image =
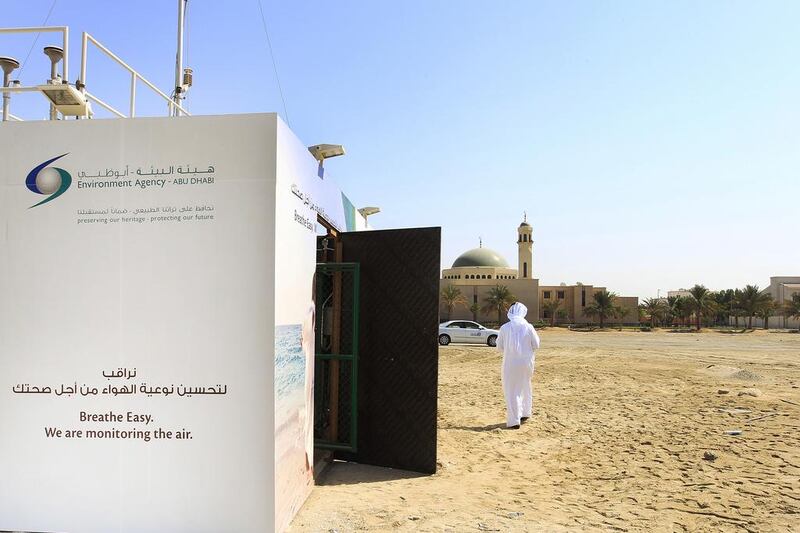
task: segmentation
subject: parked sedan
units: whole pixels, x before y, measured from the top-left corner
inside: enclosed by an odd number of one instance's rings
[[[497,330],[489,329],[475,322],[459,320],[445,322],[440,324],[438,340],[440,345],[447,345],[451,343],[484,343],[490,346],[496,346],[497,336],[499,332]]]

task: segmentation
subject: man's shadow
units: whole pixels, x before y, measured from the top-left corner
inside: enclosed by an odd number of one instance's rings
[[[478,432],[484,432],[491,431],[495,429],[502,429],[506,427],[507,424],[501,423],[499,424],[494,424],[483,426],[454,426],[444,427],[441,429],[451,429],[471,431]]]

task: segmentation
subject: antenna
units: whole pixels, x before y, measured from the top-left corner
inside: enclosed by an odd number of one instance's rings
[[[3,87],[10,87],[10,76],[12,72],[20,66],[19,62],[13,58],[4,56],[0,56],[0,67],[3,71],[4,75],[3,80]],[[9,117],[9,106],[11,97],[9,92],[3,92],[3,104],[2,111],[3,109],[2,121],[7,121]]]
[[[193,69],[183,67],[183,47],[184,33],[185,11],[188,0],[178,0],[178,19],[177,42],[177,47],[175,71],[175,87],[172,99],[174,103],[180,106],[182,100],[185,100],[185,95],[192,84],[193,80]],[[181,116],[181,111],[177,108],[173,108],[174,116]]]
[[[57,64],[64,58],[64,53],[62,48],[55,46],[46,46],[43,50],[44,54],[51,60],[51,67],[50,84],[58,84],[60,80],[60,77],[57,72]],[[50,106],[50,120],[57,120],[57,111],[55,106],[51,101]]]

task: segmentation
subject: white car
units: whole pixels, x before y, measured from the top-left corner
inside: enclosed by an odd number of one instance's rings
[[[489,329],[475,322],[462,320],[455,320],[445,322],[440,324],[438,339],[440,345],[447,345],[451,343],[476,343],[487,344],[492,347],[496,346],[497,337],[499,332],[493,329]]]

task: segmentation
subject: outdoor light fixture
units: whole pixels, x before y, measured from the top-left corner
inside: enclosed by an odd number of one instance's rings
[[[358,212],[365,218],[371,215],[373,215],[378,213],[382,210],[378,207],[366,207],[358,209]]]
[[[36,88],[45,95],[59,112],[66,116],[86,116],[90,110],[88,102],[82,93],[77,89],[65,81],[60,84],[48,84],[39,86]]]
[[[378,207],[371,206],[369,207],[358,208],[358,212],[364,217],[365,224],[368,223],[368,217],[375,214],[380,213],[381,209]]]
[[[339,156],[345,155],[345,148],[341,145],[323,144],[308,147],[309,151],[317,161],[321,162],[326,159]]]

